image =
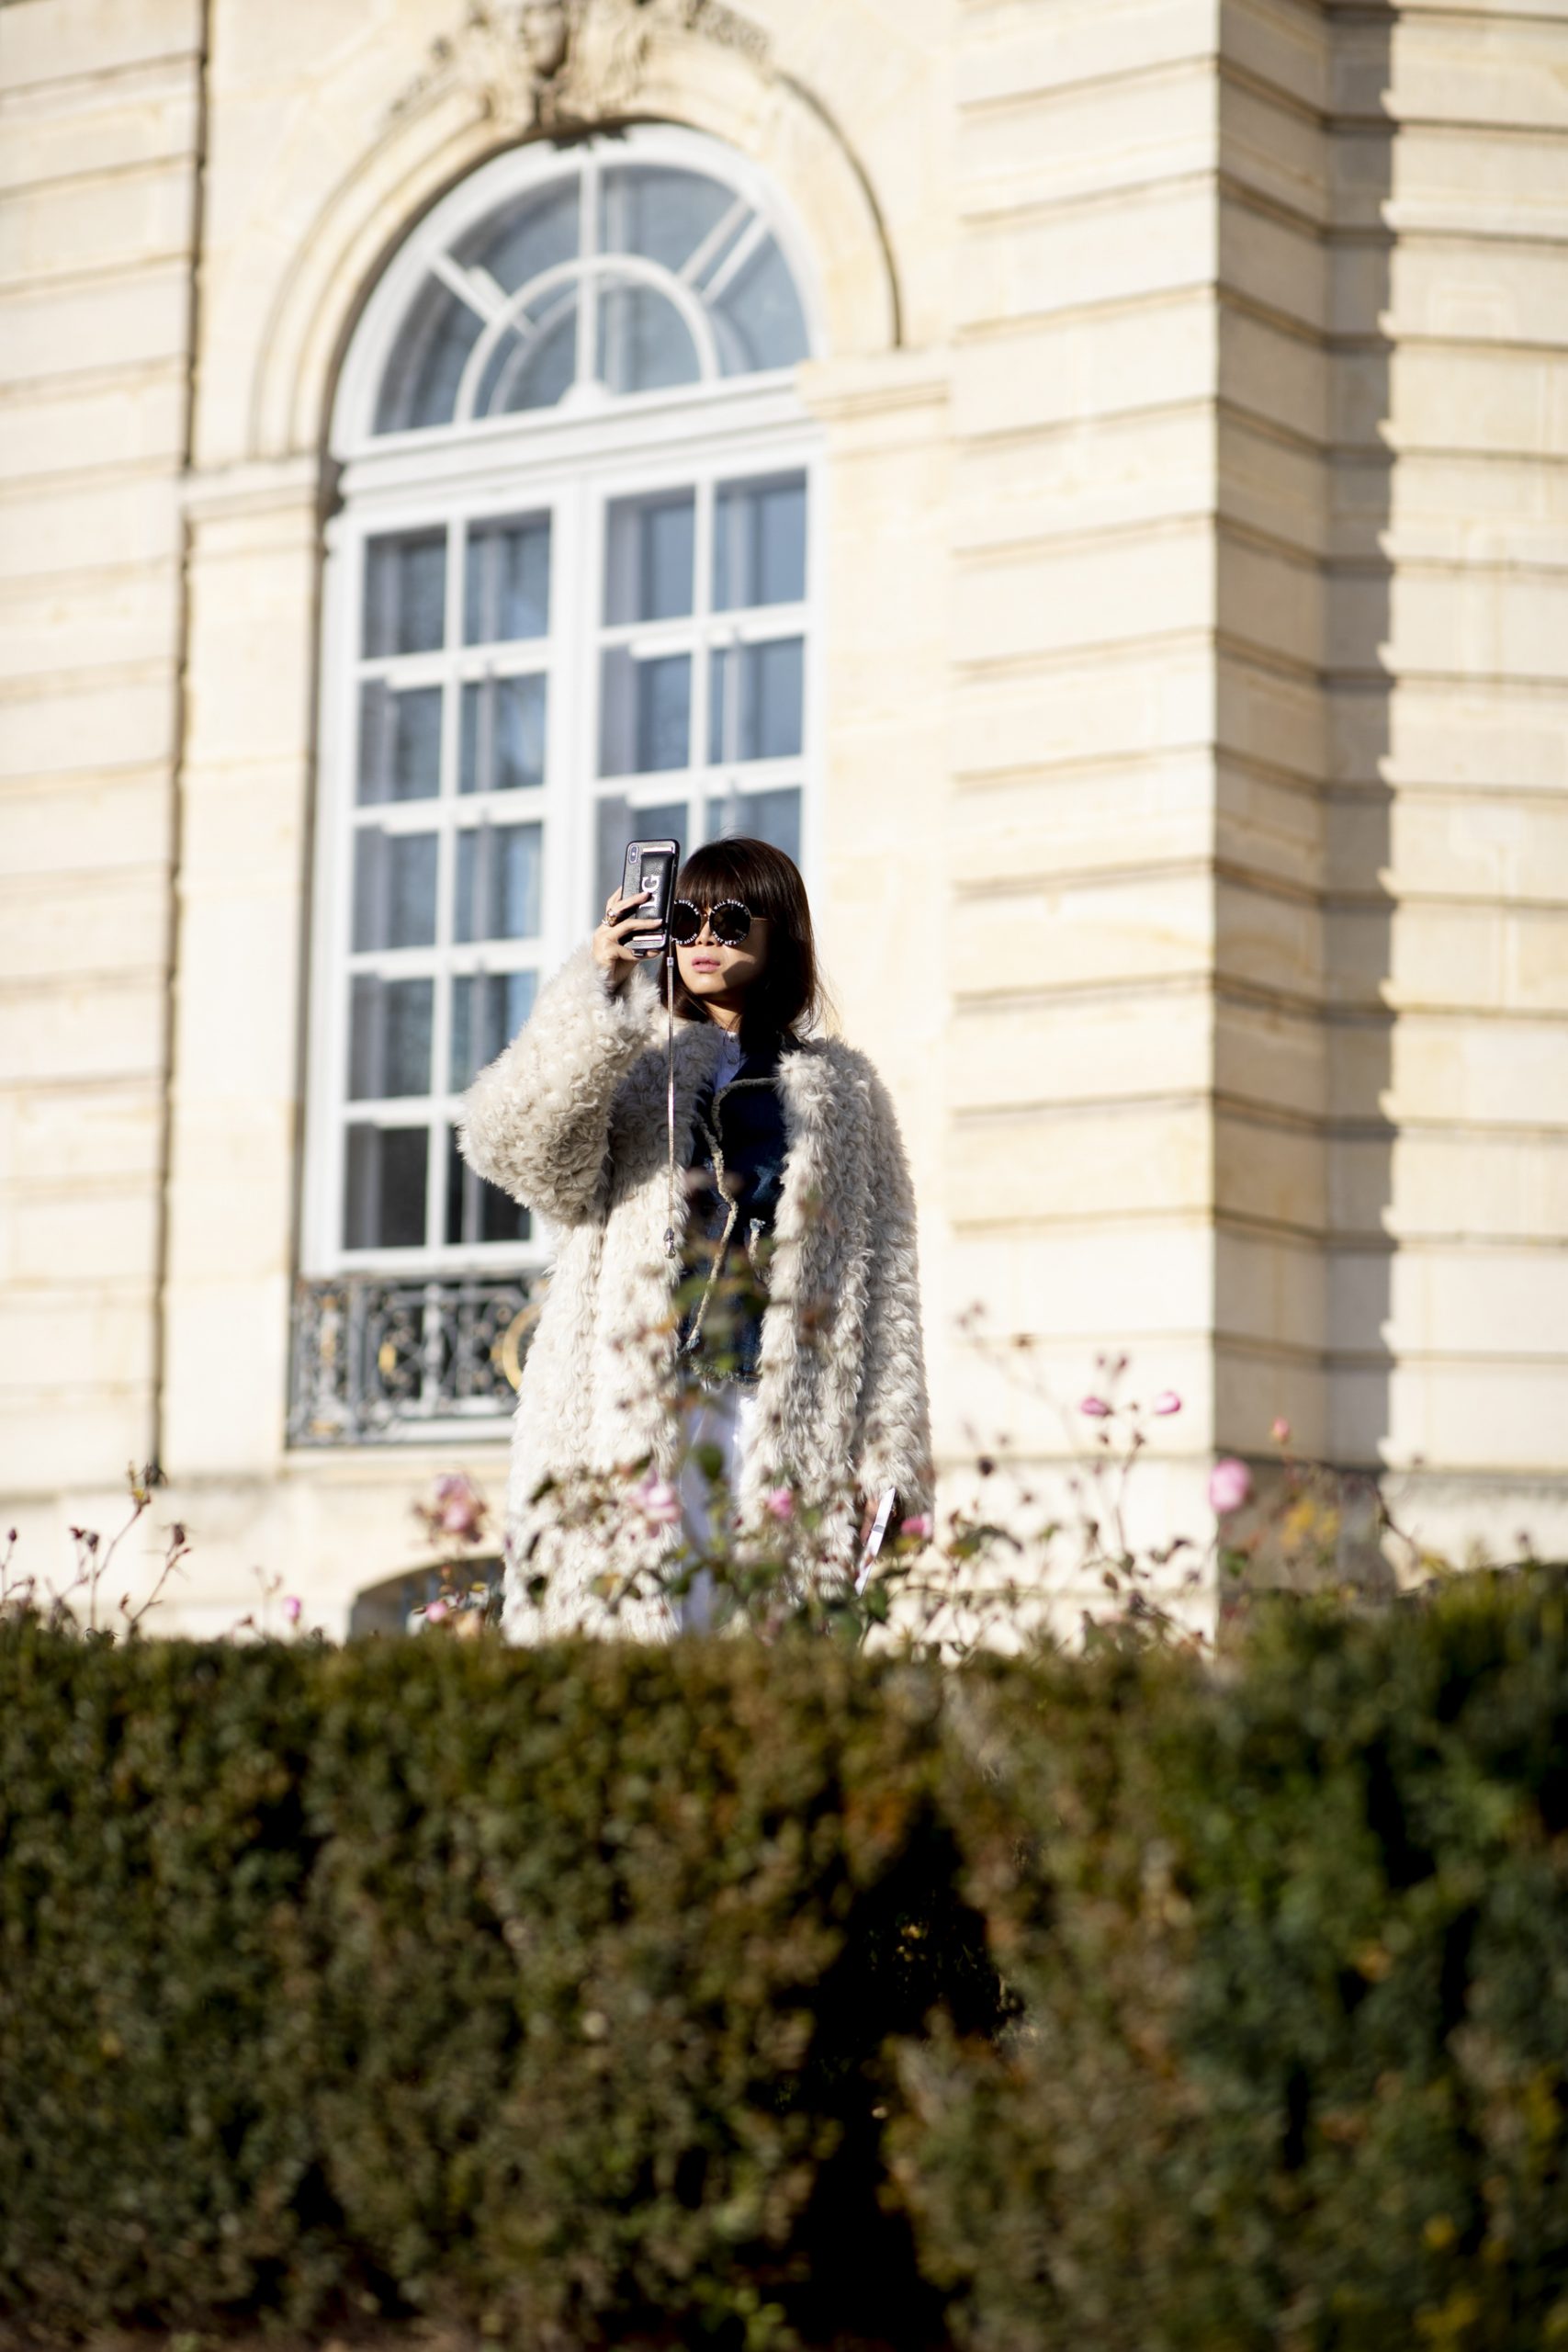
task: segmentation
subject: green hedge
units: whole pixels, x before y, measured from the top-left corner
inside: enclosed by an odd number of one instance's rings
[[[1568,2346],[1568,1616],[1560,1577],[1476,1580],[1382,1618],[1281,1609],[1221,1668],[1150,1654],[973,1664],[953,1676],[813,1644],[507,1651],[434,1639],[332,1649],[71,1642],[26,1623],[0,1631],[0,2310],[68,2335],[112,2322],[206,2326],[277,2313],[297,2325],[419,2312],[532,2348],[637,2341],[964,2343],[980,2352],[1346,2352]]]
[[[1203,1678],[1162,1660],[1124,1659],[1074,1679],[972,1675],[964,1694],[967,1758],[953,1781],[970,1879],[1027,2019],[998,2051],[942,2035],[902,2052],[908,2110],[895,2125],[894,2172],[916,2211],[924,2269],[953,2294],[955,2335],[976,2352],[1531,2352],[1568,2344],[1568,1611],[1559,1573],[1459,1581],[1432,1604],[1365,1618],[1315,1606],[1266,1615],[1240,1661]]]
[[[445,2315],[534,2346],[671,2324],[764,2343],[793,2326],[822,2339],[868,2295],[916,2342],[938,2324],[902,2224],[878,2208],[884,2036],[916,2032],[933,1997],[983,2030],[998,1997],[937,1798],[939,1683],[929,1673],[872,1668],[823,1644],[770,1653],[737,1645],[522,1652],[432,1640],[329,1649],[85,1645],[24,1628],[0,1640],[0,2307],[80,2329],[111,2319],[186,2324],[276,2310],[297,2323],[373,2311]]]

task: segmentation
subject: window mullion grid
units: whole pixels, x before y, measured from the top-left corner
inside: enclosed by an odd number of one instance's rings
[[[438,789],[435,804],[437,825],[436,910],[427,1143],[427,1245],[433,1251],[442,1248],[446,1231],[447,1121],[436,1105],[445,1103],[450,1033],[451,974],[457,846],[456,827],[461,721],[460,653],[465,628],[463,593],[467,554],[467,523],[459,517],[448,528],[444,677]]]
[[[552,660],[547,690],[550,715],[547,758],[544,937],[553,967],[581,934],[580,916],[584,880],[592,878],[597,808],[594,783],[598,763],[599,650],[596,627],[603,593],[599,537],[603,529],[604,502],[585,480],[561,492],[553,506],[549,620]],[[552,874],[559,886],[552,895]]]
[[[389,689],[394,685],[404,690],[438,684],[446,673],[447,657],[444,648],[422,652],[403,652],[366,657],[358,663],[358,674],[363,682],[385,681]]]
[[[479,608],[477,631],[470,627],[470,616],[466,610],[459,639],[464,645],[476,641],[491,645],[500,634],[502,537],[493,528],[481,536],[478,587]],[[466,554],[463,577],[466,582],[468,567]],[[469,527],[466,519],[465,531]]]
[[[746,198],[738,197],[682,266],[678,276],[705,300],[705,282],[750,215],[751,209]]]
[[[476,680],[466,682],[458,691],[465,698],[472,686],[477,689],[476,714],[473,749],[474,765],[472,796],[486,816],[489,810],[489,797],[495,779],[496,684],[494,665],[488,659]]]
[[[757,213],[711,273],[703,289],[703,299],[710,310],[723,296],[732,282],[746,266],[768,233],[768,222]]]
[[[743,503],[732,498],[727,521],[727,571],[731,594],[724,622],[724,651],[720,758],[724,773],[724,798],[727,808],[738,806],[742,786],[740,750],[740,701],[743,676],[739,650],[745,639],[747,599],[750,588],[744,560],[750,543]]]
[[[606,702],[605,661],[607,648],[613,641],[606,620],[610,563],[608,545],[609,500],[598,501],[593,540],[593,603],[592,617],[593,652],[591,721],[589,735],[592,773],[601,789],[604,786],[606,753]]]
[[[344,952],[334,976],[338,1012],[334,1078],[339,1159],[335,1216],[340,1247],[344,1246],[349,1129],[355,1125],[386,1126],[397,1123],[384,1099],[355,1102],[353,1080],[354,1001],[357,978],[369,978],[382,989],[387,977],[383,949],[355,947],[355,922],[359,901],[360,837],[386,839],[385,819],[399,808],[389,798],[392,761],[393,697],[397,684],[406,678],[407,662],[396,656],[367,657],[371,605],[370,539],[361,536],[355,545],[355,605],[358,617],[352,704],[350,787],[341,914]],[[376,909],[367,926],[371,940],[384,939],[386,903],[389,882],[384,855],[367,867]],[[375,710],[373,798],[362,804],[360,791],[365,773],[367,698]],[[390,633],[390,566],[380,575],[376,639]],[[366,684],[378,684],[382,692],[372,700],[365,693]]]
[[[358,793],[362,757],[364,609],[366,591],[367,542],[363,530],[347,529],[333,554],[344,658],[337,718],[344,782],[331,831],[333,852],[326,932],[323,1116],[330,1139],[318,1208],[324,1255],[342,1262],[348,1158],[346,1104],[350,1090],[351,996],[348,951],[352,945],[356,864]]]
[[[710,691],[709,687],[711,620],[713,592],[713,525],[715,488],[712,473],[705,470],[694,482],[694,546],[692,741],[690,746],[694,791],[688,805],[687,851],[706,837],[706,820],[714,749],[709,738]]]
[[[623,800],[634,810],[668,804],[674,798],[688,799],[700,788],[701,772],[694,766],[640,771],[597,779],[597,795]]]
[[[639,660],[687,650],[695,626],[694,615],[689,612],[657,619],[601,624],[597,634],[603,649],[624,648]]]
[[[748,646],[798,637],[804,638],[807,633],[808,611],[804,603],[757,605],[716,616],[716,635],[721,627],[725,641]]]
[[[819,812],[817,807],[818,794],[812,787],[819,767],[817,724],[821,671],[827,655],[821,617],[826,568],[821,471],[817,458],[807,456],[800,465],[805,483],[805,560],[802,584],[805,603],[799,607],[802,641],[802,695],[800,756],[800,861],[809,876],[813,866]]]
[[[540,674],[548,670],[549,662],[545,639],[536,638],[501,642],[491,646],[461,648],[455,656],[455,674],[461,682],[479,683],[488,678],[507,679]]]
[[[597,359],[598,279],[592,266],[597,248],[601,175],[597,161],[591,153],[584,158],[579,187],[579,257],[581,266],[578,281],[579,288],[576,345],[576,383],[584,387],[594,381]]]
[[[616,779],[604,774],[605,722],[605,666],[607,648],[630,637],[636,625],[610,625],[607,620],[610,573],[608,542],[609,516],[616,491],[610,485],[591,497],[591,526],[584,538],[587,559],[584,568],[582,612],[587,624],[583,642],[592,649],[592,659],[584,665],[586,703],[582,730],[583,773],[589,787],[586,793],[587,871],[594,876],[598,848],[600,803],[615,793]],[[630,797],[623,780],[622,793]]]

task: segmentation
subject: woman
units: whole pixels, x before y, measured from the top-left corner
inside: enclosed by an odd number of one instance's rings
[[[677,885],[673,1129],[676,1187],[670,1186],[663,976],[634,955],[641,899],[611,898],[599,928],[541,993],[530,1022],[466,1096],[459,1141],[470,1165],[552,1223],[559,1246],[522,1379],[513,1452],[505,1626],[515,1641],[583,1629],[664,1638],[679,1620],[657,1574],[682,1541],[670,1486],[685,1469],[687,1532],[705,1533],[691,1478],[692,1445],[706,1438],[719,1447],[742,1540],[795,1511],[823,1514],[817,1542],[829,1575],[853,1568],[856,1543],[888,1488],[902,1517],[930,1510],[930,1449],[911,1188],[893,1108],[869,1061],[840,1041],[810,1035],[818,993],[808,901],[794,863],[761,841],[731,839],[694,852]]]

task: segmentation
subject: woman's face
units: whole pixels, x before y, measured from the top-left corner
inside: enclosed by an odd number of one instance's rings
[[[766,919],[753,915],[746,938],[735,946],[716,941],[705,910],[704,924],[694,942],[676,944],[676,960],[681,981],[691,997],[715,1012],[737,1009],[744,993],[766,967],[770,927]]]

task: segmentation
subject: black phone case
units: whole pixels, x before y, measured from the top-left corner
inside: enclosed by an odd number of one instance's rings
[[[645,958],[664,954],[668,942],[670,922],[681,858],[680,843],[673,839],[634,841],[627,844],[625,854],[621,888],[623,897],[634,895],[645,888],[654,888],[655,896],[640,912],[646,917],[657,920],[658,929],[629,933],[628,942],[637,956]]]

